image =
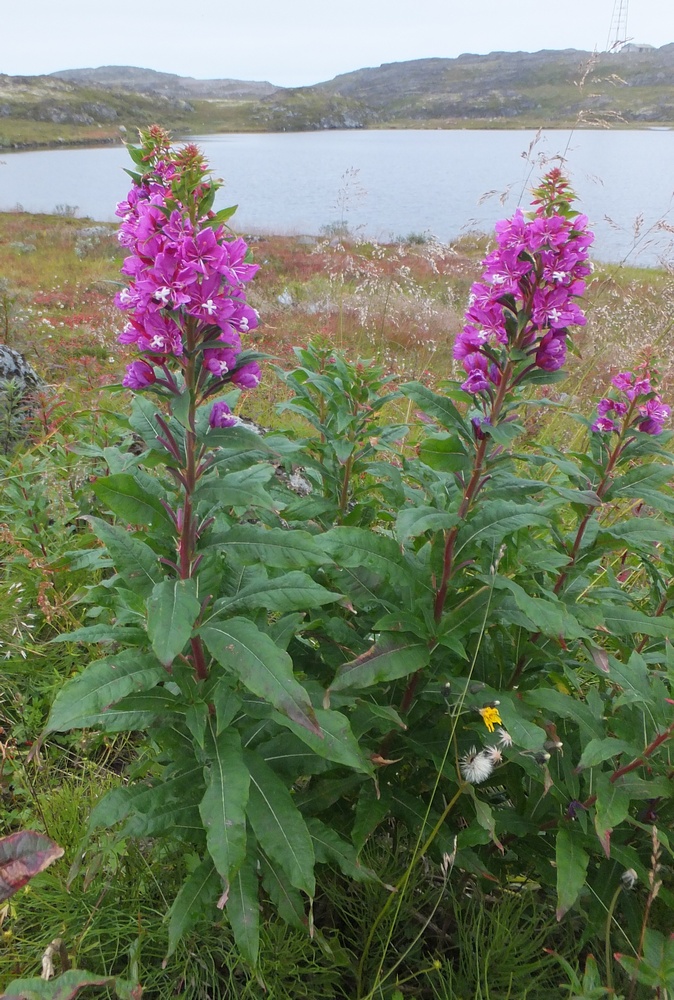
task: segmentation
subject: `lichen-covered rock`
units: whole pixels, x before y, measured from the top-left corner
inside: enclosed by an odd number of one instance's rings
[[[5,345],[0,344],[0,383],[13,380],[25,391],[31,391],[44,383],[30,364],[21,353]]]

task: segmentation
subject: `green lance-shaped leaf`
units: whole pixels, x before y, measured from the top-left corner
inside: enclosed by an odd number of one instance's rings
[[[354,687],[361,688],[407,676],[426,666],[430,659],[430,653],[427,645],[412,634],[386,632],[381,634],[373,646],[354,660],[344,664],[340,667],[329,691],[338,691]]]
[[[138,692],[145,692],[153,688],[166,677],[166,672],[154,656],[131,649],[104,658],[92,663],[77,677],[68,682],[57,695],[48,719],[45,733],[105,725],[105,712],[126,696]]]
[[[248,769],[243,759],[240,736],[236,730],[228,729],[216,736],[214,720],[210,720],[206,750],[208,762],[206,791],[199,807],[200,814],[205,828],[209,853],[219,873],[228,884],[246,857],[246,806],[248,802],[250,781]]]
[[[92,626],[87,626],[77,629],[70,633],[62,633],[49,640],[53,643],[80,642],[92,644],[96,643],[113,642],[127,646],[147,645],[147,635],[144,629],[127,626],[100,623]]]
[[[403,555],[397,542],[392,539],[363,528],[340,526],[327,531],[319,537],[320,544],[339,567],[347,568],[368,569],[397,587],[409,587],[412,568]]]
[[[288,789],[271,768],[254,751],[244,751],[244,758],[251,776],[250,794],[247,811],[249,821],[262,849],[271,861],[279,865],[287,875],[292,885],[313,897],[315,890],[314,865],[315,859],[312,839],[304,819],[296,807]]]
[[[64,854],[64,849],[43,834],[30,831],[20,831],[0,839],[0,902],[6,900],[26,884],[33,877],[44,870]]]
[[[300,892],[291,885],[283,871],[277,866],[270,863],[262,853],[260,853],[260,862],[263,885],[279,915],[285,922],[302,930],[306,930],[307,920],[304,900]]]
[[[458,521],[457,515],[424,506],[405,507],[399,513],[396,524],[396,537],[401,544],[406,546],[412,538],[417,537],[429,530],[435,532],[452,528]]]
[[[160,524],[173,525],[166,511],[157,497],[151,494],[129,473],[121,473],[97,480],[93,487],[95,494],[112,512],[131,524],[145,525],[152,527]]]
[[[363,754],[353,733],[349,721],[342,713],[333,710],[315,709],[315,717],[320,730],[320,736],[286,717],[277,714],[273,717],[278,723],[287,727],[320,757],[333,761],[366,774],[372,774],[373,766],[370,760]]]
[[[228,559],[233,559],[243,565],[261,564],[271,568],[304,570],[308,567],[322,565],[330,561],[330,557],[323,552],[314,537],[307,532],[300,530],[289,531],[279,528],[266,529],[258,526],[241,524],[234,526],[214,540]]]
[[[584,884],[590,857],[580,844],[580,837],[577,831],[561,827],[557,833],[556,846],[557,890],[558,897],[556,914],[558,922],[575,903]]]
[[[504,848],[496,833],[496,829],[495,818],[492,810],[488,803],[479,798],[473,786],[469,785],[467,791],[473,801],[475,807],[477,822],[481,828],[487,831],[492,841],[502,854],[504,853]]]
[[[655,929],[645,928],[643,956],[639,959],[619,954],[614,956],[631,977],[635,978],[642,984],[663,991],[671,991],[674,986],[674,937],[665,935]]]
[[[545,526],[550,518],[540,505],[509,500],[484,501],[479,507],[475,514],[459,533],[457,555],[469,543],[478,542],[482,544],[497,545],[508,535],[521,528],[536,526]]]
[[[625,820],[629,813],[630,799],[629,793],[619,780],[611,783],[609,774],[604,771],[596,775],[595,787],[597,798],[595,806],[595,829],[606,858],[610,858],[610,840],[613,829]]]
[[[244,587],[235,594],[219,599],[215,604],[213,609],[216,614],[226,610],[230,615],[233,610],[264,608],[275,613],[284,613],[297,610],[309,610],[340,600],[342,595],[328,590],[314,581],[305,572],[293,571],[271,580],[262,578]]]
[[[626,741],[612,737],[591,740],[585,747],[578,764],[578,770],[594,766],[604,761],[624,753],[633,758],[638,756],[640,751]]]
[[[464,419],[451,401],[445,396],[435,393],[419,382],[409,382],[400,387],[401,393],[418,405],[424,413],[436,420],[444,427],[450,430],[455,429],[464,437],[471,438]]]
[[[194,624],[202,608],[196,594],[196,584],[194,580],[171,579],[163,581],[155,585],[147,602],[147,630],[156,656],[165,666],[169,666],[184,647],[191,636]]]
[[[144,597],[148,597],[155,585],[163,579],[157,554],[147,545],[134,537],[121,527],[112,525],[101,519],[89,516],[87,519],[98,539],[106,546],[117,572],[123,579],[128,588]]]
[[[243,863],[231,881],[226,906],[226,910],[237,947],[242,955],[254,968],[257,964],[259,952],[260,922],[259,890],[257,872],[257,853],[252,844]]]
[[[350,843],[342,838],[339,834],[316,817],[309,817],[306,822],[314,844],[316,863],[323,863],[334,862],[342,872],[354,880],[361,882],[378,880],[376,874],[370,869],[364,867],[360,864],[355,847]]]
[[[196,490],[194,496],[195,503],[202,501],[221,509],[225,507],[261,507],[273,510],[275,502],[264,489],[265,485],[274,474],[274,469],[272,465],[259,464],[249,468],[225,474],[217,478],[211,477]]]
[[[459,436],[455,434],[440,433],[431,435],[422,441],[418,447],[417,452],[420,460],[434,470],[445,472],[453,472],[462,470],[469,462],[469,455]]]
[[[212,621],[198,631],[209,651],[224,668],[235,674],[249,691],[268,702],[277,710],[302,726],[320,735],[320,729],[306,690],[294,679],[291,658],[286,652],[278,648],[270,637],[261,631],[249,620],[237,617],[223,622]]]
[[[190,874],[178,893],[169,911],[168,946],[167,959],[172,955],[181,939],[214,904],[221,889],[222,883],[211,858],[208,857]]]

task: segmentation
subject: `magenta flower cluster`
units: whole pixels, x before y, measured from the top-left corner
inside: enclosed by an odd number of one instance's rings
[[[580,215],[570,218],[558,213],[546,214],[542,205],[531,220],[518,209],[513,217],[496,223],[496,249],[484,259],[483,280],[472,285],[465,326],[454,343],[454,357],[461,361],[468,376],[461,387],[471,394],[485,393],[501,382],[509,348],[518,348],[531,358],[531,365],[549,372],[560,370],[566,359],[568,326],[585,324],[584,314],[574,300],[585,291],[585,278],[592,270],[587,256],[594,236],[587,228],[587,217]]]
[[[260,369],[256,362],[243,363],[238,359],[242,350],[241,336],[258,326],[257,312],[247,304],[244,288],[259,268],[247,261],[247,246],[243,239],[233,237],[210,211],[199,214],[199,199],[209,187],[203,177],[205,169],[197,151],[189,147],[177,154],[165,153],[131,189],[126,199],[118,204],[116,213],[122,220],[117,237],[129,253],[122,268],[130,283],[115,298],[116,305],[128,314],[128,321],[119,337],[120,343],[136,345],[142,357],[128,365],[123,385],[136,390],[154,386],[174,389],[170,366],[185,367],[191,353],[201,364],[200,387],[205,398],[227,381],[244,388],[253,388],[260,381]],[[229,426],[223,404],[216,404],[211,419],[212,426]],[[182,172],[185,164],[193,171],[196,162],[200,178],[191,187],[185,184]],[[177,193],[188,191],[191,203],[182,203]]]
[[[623,397],[608,396],[601,399],[597,406],[597,417],[591,427],[592,431],[603,433],[616,432],[632,428],[651,435],[659,435],[671,414],[671,408],[662,402],[661,397],[653,388],[649,377],[636,375],[631,372],[622,372],[613,378],[612,385]]]

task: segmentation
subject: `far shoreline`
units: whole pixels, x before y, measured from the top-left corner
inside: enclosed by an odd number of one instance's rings
[[[573,121],[546,123],[523,121],[484,119],[459,119],[440,123],[429,121],[409,123],[385,122],[365,127],[277,130],[253,128],[219,129],[170,130],[176,142],[189,142],[200,136],[235,135],[241,134],[276,135],[305,134],[341,131],[350,132],[411,131],[492,131],[496,132],[553,131],[674,131],[674,124],[670,122],[635,123],[631,122],[613,122],[608,130],[606,125],[599,122],[583,122]],[[97,148],[103,146],[123,145],[128,141],[134,141],[133,131],[129,129],[128,138],[118,132],[95,136],[49,139],[29,139],[18,142],[5,141],[0,132],[0,154],[82,148]]]

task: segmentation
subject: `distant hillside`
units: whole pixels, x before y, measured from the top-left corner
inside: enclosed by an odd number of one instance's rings
[[[98,68],[71,69],[55,72],[50,76],[83,86],[161,95],[174,98],[260,98],[275,93],[279,88],[267,82],[243,81],[228,79],[202,80],[130,66],[106,66]]]
[[[61,143],[113,141],[155,121],[183,136],[193,133],[249,131],[287,131],[364,128],[494,128],[588,126],[600,124],[674,126],[674,43],[661,47],[631,46],[619,54],[596,54],[575,50],[461,55],[454,59],[422,59],[357,70],[307,88],[278,88],[267,82],[196,79],[134,67],[107,67],[67,70],[41,77],[0,77],[0,149]]]
[[[464,122],[512,127],[516,123],[551,126],[574,123],[578,118],[590,124],[602,117],[633,123],[674,124],[674,43],[658,49],[599,55],[576,50],[462,55],[455,59],[423,59],[355,71],[314,86],[282,91],[262,101],[261,119],[268,127],[289,128],[321,127],[321,104],[325,108],[324,119],[341,106],[344,116],[358,119],[360,127],[391,125],[418,127],[431,124],[437,127]],[[337,127],[353,127],[345,123]]]

